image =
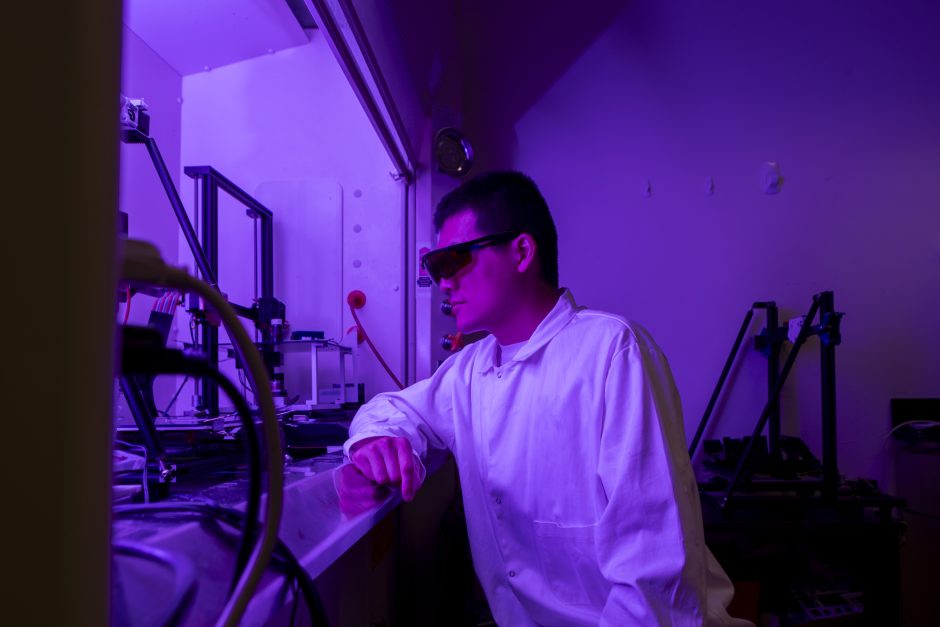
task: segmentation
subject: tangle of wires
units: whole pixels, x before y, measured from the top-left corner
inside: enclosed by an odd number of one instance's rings
[[[152,311],[165,314],[172,314],[180,303],[180,293],[173,290],[168,290],[153,303]]]
[[[248,561],[256,537],[261,503],[262,466],[261,461],[261,448],[254,422],[254,415],[246,400],[239,392],[237,388],[229,379],[218,372],[210,369],[206,369],[206,374],[218,383],[220,387],[229,397],[235,406],[238,415],[242,424],[249,460],[249,478],[248,499],[246,508],[247,514],[242,542],[238,552],[236,577],[231,584],[233,589]]]
[[[114,508],[115,519],[139,518],[148,516],[171,517],[186,520],[193,518],[220,522],[229,527],[242,531],[243,536],[250,521],[246,513],[239,510],[224,507],[209,501],[196,502],[192,501],[145,505],[118,506]],[[294,601],[291,613],[291,626],[296,620],[297,601],[303,597],[311,623],[315,627],[329,625],[319,596],[308,573],[290,549],[282,541],[278,540],[273,557],[276,564],[280,566],[292,580],[300,594],[295,593]],[[235,572],[232,580],[237,580],[241,573]]]
[[[123,319],[123,323],[125,326],[128,322],[131,308],[131,302],[133,294],[130,286],[125,286],[125,306]]]
[[[264,516],[261,520],[250,512],[246,524],[258,524],[257,539],[252,548],[246,565],[225,603],[216,624],[222,627],[237,627],[253,594],[260,583],[264,570],[274,554],[278,540],[278,530],[283,514],[283,455],[279,425],[275,416],[272,394],[268,386],[269,379],[261,356],[254,347],[236,312],[218,291],[217,286],[191,277],[186,271],[166,265],[155,247],[144,242],[129,240],[125,243],[121,265],[122,280],[134,284],[139,283],[184,290],[200,297],[218,314],[220,321],[237,345],[236,354],[245,363],[260,397],[258,401],[260,422],[258,428],[264,435],[264,466],[258,465],[259,475],[265,477],[267,489],[263,505]],[[193,359],[178,351],[164,349],[165,340],[157,347],[152,335],[139,338],[137,350],[128,352],[126,343],[122,344],[121,375],[147,375],[161,373],[202,375],[202,371],[185,363]],[[242,405],[248,405],[236,390],[234,396],[241,398]]]
[[[174,350],[157,347],[139,346],[129,352],[126,343],[122,359],[122,367],[126,374],[150,374],[158,372],[166,374],[181,374],[191,376],[205,376],[215,381],[233,403],[244,434],[248,460],[248,496],[246,504],[246,521],[236,563],[236,576],[231,587],[234,587],[249,561],[258,532],[261,503],[262,470],[261,447],[252,410],[236,385],[218,371],[210,367],[203,359]]]

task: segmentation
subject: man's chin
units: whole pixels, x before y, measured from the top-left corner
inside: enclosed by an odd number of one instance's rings
[[[458,332],[466,334],[484,330],[481,324],[472,320],[463,319],[458,316],[456,320],[456,328]]]

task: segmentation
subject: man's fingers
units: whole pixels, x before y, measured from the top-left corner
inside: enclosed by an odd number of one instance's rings
[[[389,438],[382,443],[382,451],[383,459],[388,473],[389,483],[396,485],[400,484],[402,480],[402,474],[399,465],[399,461],[397,451],[397,444],[398,438]]]
[[[401,487],[402,496],[404,500],[409,501],[413,499],[415,490],[414,461],[411,444],[405,439],[401,438],[395,439],[395,446],[397,453],[396,463],[400,469]]]
[[[387,484],[389,480],[386,468],[385,460],[379,451],[369,450],[367,456],[372,472],[372,480],[379,484]]]
[[[354,465],[370,480],[380,485],[400,485],[403,498],[408,501],[412,500],[417,489],[418,471],[412,446],[406,437],[382,437],[375,439],[353,449],[351,456]]]
[[[371,442],[358,448],[352,455],[351,459],[356,466],[367,477],[371,480],[379,484],[385,484],[389,483],[389,476],[383,448],[386,446],[384,441],[388,438],[382,438],[376,442]]]
[[[341,466],[340,473],[340,481],[345,490],[359,490],[365,488],[370,488],[376,486],[375,482],[370,479],[354,464]]]
[[[381,499],[387,494],[388,488],[380,485],[365,476],[354,464],[343,466],[340,470],[339,482],[341,491],[344,495],[359,498],[368,498]]]
[[[363,501],[371,501],[376,502],[383,499],[388,492],[388,488],[373,483],[363,486],[352,486],[344,488],[344,493],[347,497]]]
[[[356,515],[375,506],[388,496],[389,488],[378,485],[363,474],[354,463],[340,468],[337,485],[340,508],[345,515]]]
[[[367,454],[360,451],[358,451],[351,456],[351,460],[357,469],[366,477],[371,481],[375,481],[373,474],[372,467]]]

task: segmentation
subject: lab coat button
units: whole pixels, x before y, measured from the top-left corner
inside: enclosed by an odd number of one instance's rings
[[[510,570],[508,573],[508,575],[510,578],[514,578],[516,576],[516,572],[514,570]]]
[[[496,497],[495,499],[495,503],[498,505],[502,504],[501,503],[501,499],[500,497]]]

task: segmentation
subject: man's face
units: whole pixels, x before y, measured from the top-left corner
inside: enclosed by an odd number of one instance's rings
[[[511,309],[512,282],[515,276],[514,268],[507,244],[484,247],[473,252],[473,261],[450,279],[442,278],[438,286],[451,303],[459,332],[468,332],[482,330],[492,331],[508,316]],[[475,214],[468,209],[452,216],[445,221],[439,233],[438,248],[473,240],[491,234],[477,231]]]

